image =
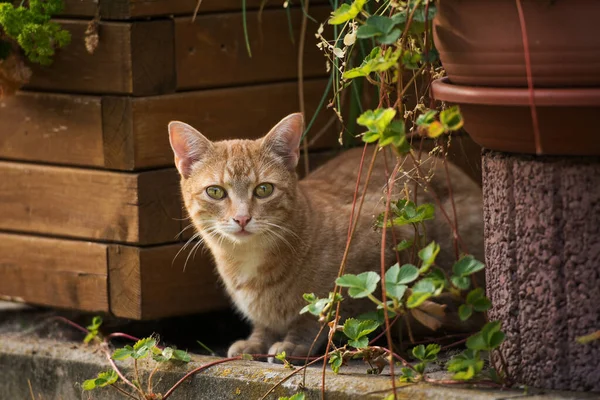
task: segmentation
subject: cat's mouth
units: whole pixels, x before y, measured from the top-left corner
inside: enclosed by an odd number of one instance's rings
[[[252,232],[250,232],[246,230],[243,229],[239,231],[233,233],[234,236],[239,237],[246,237],[252,235]]]

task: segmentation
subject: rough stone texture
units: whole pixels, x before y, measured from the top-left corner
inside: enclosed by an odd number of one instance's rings
[[[507,337],[502,349],[510,370],[521,382],[538,387],[573,390],[600,390],[600,341],[584,345],[575,342],[576,337],[588,334],[600,329],[600,157],[540,157],[485,151],[483,158],[483,175],[487,290],[494,306],[489,314],[491,319],[500,320]]]
[[[119,400],[124,398],[110,387],[87,393],[81,389],[81,382],[108,368],[108,363],[94,347],[78,343],[0,334],[0,399],[15,400],[30,399],[30,384],[36,399],[51,400],[81,400],[86,399]],[[290,370],[280,365],[270,365],[262,362],[238,361],[213,367],[195,376],[179,387],[170,399],[175,400],[257,400],[282,378],[289,374]],[[398,399],[425,400],[495,400],[527,397],[527,400],[562,400],[573,399],[590,400],[598,398],[598,394],[567,392],[548,392],[529,389],[526,394],[521,390],[495,390],[453,385],[438,385],[419,384],[402,387],[398,392]],[[391,385],[389,376],[366,375],[364,363],[358,363],[342,369],[339,376],[327,371],[326,400],[380,400],[388,394]],[[172,366],[158,372],[154,381],[156,392],[163,392],[188,371],[203,364],[214,361],[214,357],[198,356],[194,355],[192,364],[181,366]],[[305,390],[307,400],[320,399],[321,368],[311,368],[307,372]],[[302,374],[298,374],[280,386],[267,400],[275,400],[282,396],[289,396],[298,391],[303,380]],[[125,374],[131,374],[131,364],[119,362]],[[140,371],[144,380],[150,370],[143,362]],[[431,374],[433,379],[448,379],[448,375]]]

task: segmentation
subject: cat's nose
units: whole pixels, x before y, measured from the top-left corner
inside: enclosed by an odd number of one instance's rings
[[[251,218],[250,216],[235,216],[233,219],[235,222],[243,228],[250,222]]]

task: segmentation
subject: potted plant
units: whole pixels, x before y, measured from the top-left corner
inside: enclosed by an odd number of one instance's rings
[[[18,6],[14,6],[11,1],[0,1],[0,96],[12,94],[22,86],[28,82],[32,72],[25,62],[26,57],[30,62],[44,65],[50,65],[56,50],[68,44],[71,38],[69,32],[61,28],[59,24],[50,20],[52,16],[62,11],[63,5],[63,0],[51,0],[47,1],[31,0],[26,8],[22,3]]]
[[[596,344],[579,344],[577,339],[597,330],[600,325],[600,252],[600,157],[600,142],[589,125],[590,117],[600,110],[600,29],[596,21],[600,4],[593,1],[440,0],[433,27],[436,46],[449,77],[432,83],[435,99],[461,105],[466,131],[487,150],[483,157],[484,210],[486,230],[487,291],[493,303],[489,316],[501,320],[507,337],[501,348],[510,370],[525,384],[550,388],[577,390],[600,390],[597,372],[600,347]]]

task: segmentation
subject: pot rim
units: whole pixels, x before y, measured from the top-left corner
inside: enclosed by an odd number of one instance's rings
[[[530,106],[529,88],[506,88],[459,85],[451,83],[448,77],[443,77],[432,82],[432,90],[435,99],[456,103],[485,105]],[[535,106],[600,106],[600,88],[533,88]]]

